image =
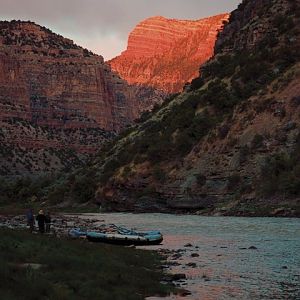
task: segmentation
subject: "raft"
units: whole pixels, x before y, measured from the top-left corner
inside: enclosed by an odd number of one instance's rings
[[[155,230],[147,231],[137,231],[130,229],[129,229],[122,227],[117,227],[116,225],[116,228],[119,234],[126,235],[161,235],[160,231]]]
[[[87,232],[86,236],[89,241],[95,242],[99,242],[112,244],[123,245],[159,245],[163,240],[163,236],[160,234],[151,234],[147,233],[143,234],[135,234],[137,235],[131,234],[107,233],[93,232],[92,232]]]
[[[87,231],[83,229],[77,228],[72,228],[74,229],[70,229],[68,233],[70,237],[75,238],[79,238],[86,237]]]

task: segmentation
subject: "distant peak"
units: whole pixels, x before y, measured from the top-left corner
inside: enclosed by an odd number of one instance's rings
[[[184,19],[172,18],[168,18],[163,16],[157,15],[159,16],[152,16],[145,19],[140,22],[141,23],[154,21],[159,20],[159,21],[176,22],[188,22],[190,23],[197,22],[205,20],[209,20],[218,19],[222,18],[227,19],[229,18],[229,13],[220,13],[220,14],[208,17],[204,17],[199,19]]]
[[[169,93],[181,91],[185,83],[188,82],[199,75],[199,66],[208,60],[212,55],[218,31],[223,28],[223,21],[229,18],[229,14],[223,14],[215,16],[196,20],[185,20],[171,19],[161,16],[154,16],[141,21],[133,30],[129,35],[127,49],[119,56],[109,62],[113,70],[126,80],[131,84],[138,84],[151,86]]]

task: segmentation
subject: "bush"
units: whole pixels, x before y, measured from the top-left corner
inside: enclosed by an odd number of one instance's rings
[[[239,174],[237,173],[236,173],[232,175],[228,178],[227,189],[230,191],[237,190],[239,189],[238,186],[241,182],[241,178]]]
[[[76,175],[75,179],[71,188],[72,197],[75,202],[83,203],[86,202],[94,200],[97,187],[95,180],[95,176],[89,176],[92,174],[86,174],[82,175]]]
[[[258,134],[256,134],[253,139],[251,144],[251,148],[254,149],[255,149],[259,148],[263,146],[263,143],[264,139],[262,135]]]
[[[207,179],[205,175],[201,174],[197,174],[196,176],[197,184],[200,188],[201,187],[205,185]]]
[[[267,195],[268,196],[276,194],[280,194],[293,196],[300,195],[300,138],[298,137],[297,143],[294,151],[290,154],[282,153],[278,153],[267,158],[261,168],[260,189],[263,195]]]
[[[198,77],[192,80],[190,85],[191,89],[191,90],[195,90],[199,89],[203,86],[204,82],[204,80],[200,77]]]
[[[160,168],[161,167],[155,166],[153,170],[153,175],[155,179],[156,180],[161,183],[164,183],[166,180],[166,176],[165,172]]]
[[[241,146],[239,153],[239,161],[241,165],[242,163],[246,162],[247,159],[249,154],[250,154],[250,150],[248,146],[246,145],[242,147]]]

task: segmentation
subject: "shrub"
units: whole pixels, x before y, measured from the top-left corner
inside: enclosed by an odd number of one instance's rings
[[[245,162],[246,162],[247,159],[249,154],[250,154],[250,150],[248,146],[246,145],[242,147],[241,146],[239,153],[239,161],[241,164]]]
[[[155,166],[153,170],[153,175],[155,179],[156,180],[161,183],[164,183],[166,180],[166,175],[164,171],[158,166]]]
[[[238,185],[240,184],[241,180],[240,174],[236,173],[232,175],[228,178],[227,188],[229,191],[233,191],[234,189],[238,190]]]
[[[256,134],[253,139],[251,144],[251,148],[254,149],[255,149],[259,148],[263,146],[263,143],[264,139],[262,135],[258,134]]]
[[[197,184],[200,188],[201,187],[205,185],[207,179],[206,176],[200,173],[195,175],[196,176]]]
[[[264,163],[261,168],[260,189],[263,195],[267,195],[268,196],[276,194],[281,194],[294,196],[296,195],[300,195],[300,138],[298,137],[296,146],[293,152],[289,154],[283,153],[278,153],[274,155],[267,157]]]
[[[200,77],[198,77],[192,80],[190,85],[191,89],[191,90],[195,90],[199,89],[203,86],[204,82],[204,80]]]
[[[94,176],[89,176],[89,174],[85,174],[83,175],[78,175],[76,176],[71,188],[72,198],[73,196],[74,201],[82,203],[83,202],[87,202],[93,200],[94,200],[95,194],[97,187]]]
[[[104,166],[104,168],[102,173],[99,179],[100,179],[100,182],[103,183],[107,182],[110,178],[116,171],[121,165],[119,161],[116,159],[110,159]]]

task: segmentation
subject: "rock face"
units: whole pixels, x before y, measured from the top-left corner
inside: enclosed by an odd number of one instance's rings
[[[32,23],[24,22],[0,22],[0,45],[1,49],[0,58],[1,119],[20,117],[25,120],[34,122],[38,125],[50,125],[54,127],[76,128],[99,127],[106,130],[117,131],[138,116],[138,106],[125,83],[112,73],[101,57],[93,54],[87,50],[75,45],[72,41],[52,33],[48,30]]]
[[[174,96],[144,122],[131,130],[130,134],[119,139],[109,150],[104,159],[100,157],[94,161],[94,193],[90,199],[99,202],[106,210],[164,211],[196,212],[200,214],[209,213],[220,215],[264,215],[300,216],[300,175],[300,52],[300,1],[278,0],[271,1],[257,0],[245,0],[232,15],[217,42],[214,56],[201,67],[201,76],[193,80],[183,93]],[[89,178],[92,177],[84,170],[80,170]],[[72,185],[73,179],[69,178],[68,184]],[[150,51],[146,47],[145,56]]]
[[[105,64],[102,57],[94,54],[76,45],[70,40],[53,33],[48,29],[30,22],[13,21],[11,22],[0,22],[0,127],[1,149],[0,172],[5,175],[18,171],[24,173],[31,171],[55,170],[64,167],[69,167],[76,161],[80,160],[88,153],[95,153],[103,142],[132,122],[138,117],[142,109],[149,109],[155,97],[150,104],[139,100],[136,90],[112,72],[109,66]],[[73,154],[68,158],[67,154],[70,150]],[[50,148],[52,152],[48,153]]]
[[[128,82],[132,84],[143,84],[157,88],[169,93],[172,93],[181,91],[185,83],[199,75],[199,66],[212,56],[214,46],[218,31],[222,29],[224,23],[228,18],[229,14],[222,14],[212,17],[193,21],[170,19],[162,17],[152,17],[143,21],[136,26],[129,36],[127,49],[119,56],[109,61],[112,69]]]

